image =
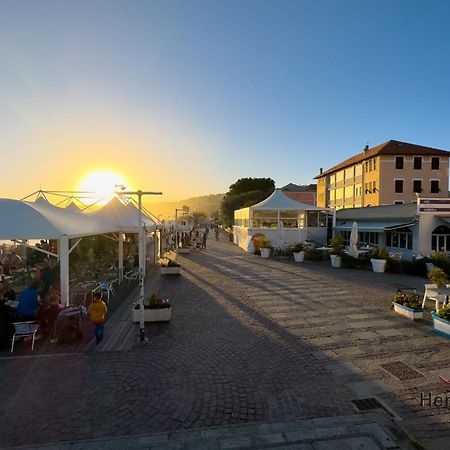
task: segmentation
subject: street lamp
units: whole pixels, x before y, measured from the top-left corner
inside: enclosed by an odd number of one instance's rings
[[[139,278],[140,294],[139,298],[140,320],[140,340],[142,343],[145,339],[144,307],[144,297],[145,293],[144,289],[145,269],[145,237],[142,210],[142,196],[147,195],[162,195],[162,192],[132,191],[127,191],[123,190],[119,193],[122,195],[138,195],[139,239]]]

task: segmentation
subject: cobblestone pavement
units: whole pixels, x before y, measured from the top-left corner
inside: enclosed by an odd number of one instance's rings
[[[326,263],[295,264],[289,260],[277,259],[266,260],[247,254],[228,243],[209,241],[207,250],[197,250],[181,258],[183,275],[179,277],[167,276],[161,279],[161,293],[168,296],[174,305],[171,324],[148,324],[145,331],[152,341],[143,346],[137,344],[125,352],[99,352],[2,359],[0,365],[0,446],[26,445],[110,436],[118,436],[226,425],[355,414],[351,399],[376,396],[401,419],[401,427],[432,448],[443,448],[449,437],[449,409],[420,405],[420,393],[445,394],[447,388],[438,380],[437,375],[450,376],[450,367],[448,341],[432,333],[427,325],[414,324],[389,313],[390,298],[398,287],[423,287],[424,279],[348,269],[333,269]],[[400,360],[424,374],[419,378],[401,382],[381,368],[380,364]]]

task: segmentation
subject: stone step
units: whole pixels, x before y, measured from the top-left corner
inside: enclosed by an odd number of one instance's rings
[[[137,434],[126,436],[101,438],[34,446],[10,447],[4,450],[32,449],[39,450],[121,450],[125,449],[136,450],[150,449],[155,450],[190,450],[263,449],[289,449],[310,450],[359,449],[363,450],[406,449],[413,448],[408,441],[386,414],[379,412],[310,419],[300,419],[278,422],[270,422],[197,429],[141,435]]]

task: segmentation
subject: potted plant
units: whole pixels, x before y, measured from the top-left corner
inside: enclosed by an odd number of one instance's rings
[[[295,244],[291,249],[295,262],[303,262],[304,260],[305,253],[304,249],[304,245],[301,243],[299,242]]]
[[[386,249],[381,247],[375,247],[372,251],[370,256],[370,260],[372,265],[373,272],[380,273],[381,273],[385,272],[385,268],[388,257],[388,253]]]
[[[273,248],[270,240],[269,240],[265,238],[265,239],[262,240],[260,249],[261,257],[265,258],[269,258],[272,250]]]
[[[160,273],[163,275],[180,275],[181,273],[181,265],[173,259],[172,259],[168,257],[162,257],[164,258],[160,258],[159,262],[160,268]]]
[[[343,238],[340,234],[336,234],[330,241],[330,245],[332,249],[330,256],[332,267],[339,268],[342,266],[342,250]]]
[[[423,318],[423,310],[421,302],[419,296],[415,290],[411,292],[403,292],[399,291],[393,298],[393,303],[392,304],[394,312],[398,313],[398,314],[411,320],[418,320]]]
[[[450,304],[446,303],[436,312],[432,311],[433,325],[433,329],[437,332],[446,336],[446,337],[450,337]]]
[[[149,299],[144,303],[144,322],[170,321],[171,317],[171,305],[168,299],[165,299],[157,297],[156,293],[153,293]],[[132,318],[133,322],[140,322],[140,306],[137,302],[133,307],[132,314]]]

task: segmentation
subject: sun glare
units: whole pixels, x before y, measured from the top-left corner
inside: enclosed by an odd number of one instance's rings
[[[106,204],[111,198],[116,190],[120,191],[120,187],[125,186],[128,190],[130,187],[126,179],[118,173],[110,170],[97,170],[86,175],[79,184],[79,190],[93,192],[95,193],[95,200],[99,200],[97,204]]]

